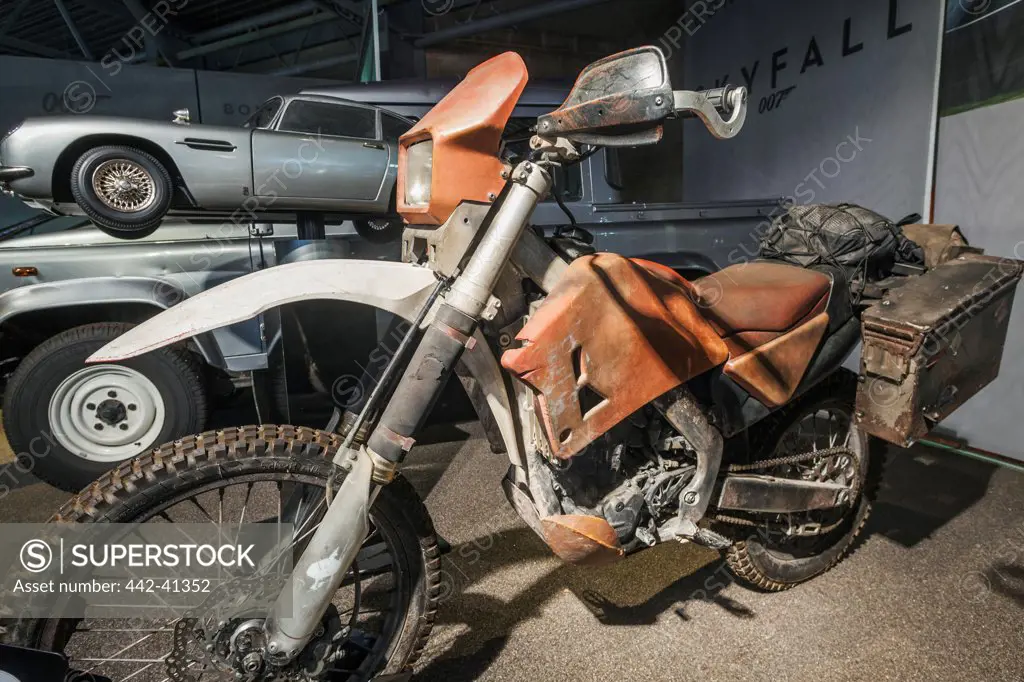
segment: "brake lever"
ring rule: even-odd
[[[709,131],[718,139],[728,139],[734,137],[743,127],[747,111],[747,91],[745,87],[728,87],[705,91],[696,91],[678,90],[673,92],[675,113],[684,117],[695,116],[701,119]],[[727,113],[728,119],[723,118],[718,109]]]

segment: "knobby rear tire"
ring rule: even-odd
[[[862,455],[867,458],[866,470],[861,481],[862,487],[856,508],[851,511],[842,526],[825,537],[833,540],[815,556],[793,559],[782,558],[773,554],[756,531],[747,533],[746,539],[739,540],[725,551],[726,564],[737,579],[758,590],[773,592],[786,590],[827,572],[852,553],[862,539],[862,532],[869,516],[881,476],[884,448],[882,442],[861,431],[864,441]],[[813,411],[826,407],[843,406],[853,418],[857,376],[842,370],[830,379],[814,389],[774,416],[761,436],[768,447],[760,453],[760,458],[771,458],[780,439],[789,427]]]

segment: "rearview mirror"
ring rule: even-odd
[[[673,112],[673,92],[664,55],[657,47],[646,46],[619,53],[602,59],[587,66],[580,74],[566,100],[560,108],[538,118],[538,134],[545,137],[562,136],[584,142],[596,136],[585,133],[599,131],[602,138],[609,136],[628,138],[631,144],[641,144],[658,141],[662,137],[659,124]]]

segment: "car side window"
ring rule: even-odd
[[[285,111],[278,128],[281,131],[318,134],[366,139],[376,139],[376,113],[374,109],[348,106],[340,104],[302,100],[293,100]]]
[[[411,128],[411,123],[390,114],[382,112],[382,137],[384,141],[397,142],[399,137]]]
[[[270,125],[282,105],[282,100],[279,98],[272,98],[259,107],[247,120],[244,124],[244,127],[257,129],[266,128]]]

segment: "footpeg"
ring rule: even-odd
[[[707,528],[698,528],[696,533],[690,540],[696,544],[716,550],[722,550],[727,548],[734,544],[733,541],[718,533]]]
[[[732,540],[708,528],[699,527],[691,521],[681,519],[677,517],[658,530],[663,541],[674,538],[681,541],[689,541],[702,546],[717,550],[725,549],[734,544]]]

